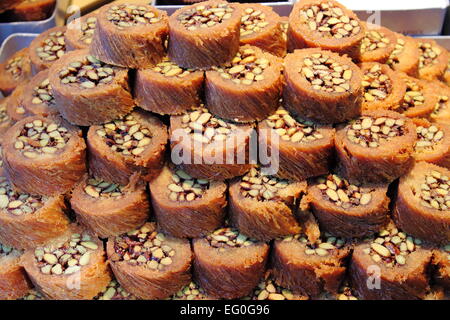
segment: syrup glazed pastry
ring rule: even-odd
[[[240,30],[240,45],[246,45],[246,44],[258,47],[275,55],[281,57],[286,54],[285,39],[284,41],[280,21],[280,16],[273,11],[271,7],[266,6],[255,3],[241,4],[242,15]]]
[[[131,112],[135,105],[131,95],[128,80],[128,70],[123,68],[113,66],[102,62],[87,52],[89,50],[79,50],[68,53],[57,62],[53,64],[49,71],[49,79],[56,105],[62,116],[71,123],[77,125],[86,126],[104,123],[122,117]]]
[[[263,276],[269,252],[269,246],[265,243],[259,242],[244,235],[234,228],[227,227],[218,229],[205,237],[193,240],[194,258],[194,276],[198,284],[204,289],[207,294],[216,298],[235,299],[245,296],[251,293],[252,289],[256,287]]]
[[[346,269],[344,261],[350,254],[350,245],[343,239],[324,233],[316,241],[310,241],[307,236],[303,234],[299,234],[276,240],[272,251],[271,260],[275,282],[279,285],[289,289],[295,293],[309,296],[311,298],[316,298],[324,291],[336,294],[344,277]]]
[[[175,237],[184,238],[197,238],[205,235],[213,231],[223,224],[227,202],[226,197],[227,186],[224,182],[193,178],[181,169],[171,166],[167,166],[162,170],[161,174],[150,183],[150,192],[153,206],[158,224],[162,231]]]
[[[205,69],[225,63],[231,60],[236,54],[239,48],[240,26],[242,12],[239,6],[225,1],[217,0],[211,0],[183,7],[170,16],[169,21],[170,30],[169,35],[169,43],[168,50],[169,58],[180,66],[186,68]]]
[[[368,23],[360,22],[365,26],[366,32],[364,37],[362,40],[360,50],[360,55],[357,59],[361,62],[373,62],[386,63],[386,62],[392,53],[394,51],[397,39],[395,33],[386,28],[381,26]]]
[[[108,258],[112,269],[116,278],[123,288],[127,291],[141,299],[165,299],[176,293],[191,281],[190,268],[191,266],[192,254],[189,241],[170,237],[156,231],[156,225],[153,223],[146,223],[140,228],[117,237],[108,239],[107,248]]]
[[[277,237],[290,235],[298,233],[301,229],[299,224],[296,219],[296,211],[300,201],[305,194],[307,186],[305,181],[301,182],[294,182],[278,178],[274,176],[266,175],[262,172],[260,168],[252,168],[247,174],[230,182],[229,198],[230,204],[230,213],[231,223],[244,234],[260,241],[269,241]]]
[[[351,261],[349,274],[356,293],[361,298],[367,300],[407,300],[424,298],[429,290],[427,271],[431,261],[431,251],[421,247],[422,241],[414,238],[399,230],[392,224],[382,230],[372,238],[356,245],[354,249]],[[367,285],[371,283],[374,284],[375,276],[380,282],[381,290]]]
[[[403,103],[406,92],[406,83],[401,79],[397,73],[393,71],[386,65],[373,62],[366,62],[359,65],[363,74],[363,80],[362,84],[364,92],[362,107],[363,110],[371,110],[384,109],[391,110],[396,109]]]
[[[103,244],[100,240],[78,226],[71,224],[70,231],[58,238],[42,246],[32,249],[27,250],[21,258],[21,262],[35,287],[46,299],[61,300],[89,300],[93,298],[107,286],[111,279],[111,274],[105,258],[105,253],[103,249]]]
[[[0,90],[5,97],[12,93],[17,86],[21,83],[27,80],[31,77],[31,62],[29,56],[29,48],[25,48],[18,51],[6,60],[4,63],[0,64]]]
[[[56,1],[54,0],[25,0],[18,5],[14,7],[11,13],[13,21],[36,21],[45,20],[50,17],[55,7]]]
[[[96,28],[97,20],[97,13],[91,13],[71,21],[67,26],[67,30],[65,34],[65,39],[66,47],[67,51],[83,49],[88,49],[92,41],[94,32]]]
[[[0,244],[0,300],[13,300],[18,299],[26,295],[32,286],[26,275],[25,271],[20,263],[21,252],[10,247]]]
[[[205,108],[201,107],[193,110],[182,116],[173,116],[170,120],[171,140],[172,156],[180,157],[181,162],[180,167],[191,176],[197,178],[211,180],[224,180],[245,174],[252,167],[249,150],[250,139],[253,129],[252,125],[234,123],[214,116]]]
[[[434,95],[438,96],[438,100],[433,111],[430,116],[431,121],[434,123],[442,123],[450,125],[450,88],[446,85],[440,82],[436,81],[432,83],[433,85]]]
[[[318,124],[314,122],[291,116],[288,111],[280,107],[276,112],[263,121],[258,124],[259,145],[263,150],[267,150],[268,154],[278,153],[279,157],[279,168],[276,176],[285,179],[296,181],[301,181],[311,177],[327,173],[333,157],[334,151],[334,130],[332,127]]]
[[[32,41],[29,49],[33,75],[45,69],[49,68],[52,63],[56,61],[63,56],[66,52],[65,38],[66,27],[54,27],[42,33]]]
[[[284,66],[284,72],[285,80],[283,94],[283,103],[285,108],[295,115],[299,115],[312,120],[325,123],[339,123],[356,117],[361,113],[362,91],[362,74],[359,68],[347,57],[318,49],[297,50],[293,53],[286,56]]]
[[[40,72],[33,77],[24,89],[22,95],[21,103],[25,111],[25,114],[36,115],[40,115],[45,117],[50,116],[55,116],[59,114],[55,102],[53,95],[52,87],[49,80],[49,73],[48,69],[47,69]]]
[[[397,225],[405,231],[416,237],[432,242],[443,244],[450,242],[450,170],[424,162],[417,162],[411,171],[406,175],[400,178],[397,197],[395,204],[394,215]]]
[[[450,244],[445,245],[440,248],[433,251],[433,259],[432,263],[434,268],[434,272],[433,276],[436,283],[444,288],[448,291],[450,290]]]
[[[337,174],[330,174],[319,178],[308,188],[308,198],[310,202],[312,211],[319,222],[321,227],[334,235],[346,238],[360,238],[371,235],[379,230],[388,223],[389,203],[389,199],[386,194],[387,192],[387,185],[369,185],[356,182],[351,182]]]
[[[386,62],[393,70],[403,72],[412,77],[418,76],[419,72],[419,58],[421,54],[418,47],[416,40],[398,33],[395,33],[396,37],[396,43],[395,47],[390,56]]]
[[[12,126],[13,122],[9,116],[7,112],[7,103],[9,99],[10,98],[2,98],[4,99],[0,99],[0,142],[2,141],[2,137],[7,130]]]
[[[32,194],[49,196],[61,194],[70,190],[86,172],[85,155],[86,146],[79,129],[60,118],[46,118],[39,116],[31,116],[20,121],[7,131],[3,145],[3,155],[5,175],[15,190],[21,192]]]
[[[448,62],[450,57],[446,49],[440,46],[433,40],[421,39],[417,41],[420,52],[419,61],[419,78],[426,80],[438,80],[442,79],[447,68]]]
[[[450,168],[450,125],[438,123],[432,124],[424,119],[412,119],[416,126],[417,138],[414,148],[414,158],[418,161],[426,161],[446,168]]]
[[[68,230],[69,220],[65,213],[67,209],[62,195],[58,195],[53,197],[31,195],[14,191],[8,181],[2,176],[0,180],[0,243],[20,249],[27,249],[34,248],[62,235]]]
[[[137,110],[124,117],[124,119],[116,120],[103,125],[91,126],[87,135],[87,140],[89,155],[89,168],[92,175],[105,181],[118,183],[122,185],[127,185],[131,176],[135,172],[139,172],[144,180],[149,181],[158,175],[164,163],[164,155],[168,137],[166,126],[158,119],[149,113],[141,110]]]
[[[281,94],[282,80],[281,75],[282,63],[280,59],[254,46],[245,45],[241,47],[235,57],[227,64],[218,67],[214,67],[210,70],[206,72],[205,93],[206,104],[213,114],[222,118],[239,122],[248,122],[256,120],[262,120],[275,111],[278,106]]]
[[[105,289],[101,291],[98,295],[93,298],[93,300],[137,300],[137,298],[133,295],[129,293],[128,293],[115,279],[110,281],[110,282]]]
[[[342,126],[337,130],[335,138],[335,145],[339,161],[339,167],[343,170],[342,175],[347,178],[352,178],[361,182],[384,183],[389,183],[408,172],[413,164],[413,148],[416,138],[416,133],[415,126],[411,120],[395,112],[386,110],[365,111],[360,118],[351,121],[346,126]]]
[[[102,238],[107,238],[112,236],[116,236],[140,226],[147,220],[150,212],[149,201],[146,192],[145,184],[136,176],[130,179],[128,186],[112,183],[86,176],[73,190],[70,202],[72,208],[77,215],[77,220],[94,234]]]
[[[97,22],[96,27],[90,48],[90,53],[101,61],[115,65],[136,69],[141,68],[147,68],[159,62],[165,56],[164,43],[168,34],[168,18],[165,11],[161,11],[149,5],[130,2],[122,4],[113,4],[107,5],[101,8],[97,16]]]
[[[213,298],[209,297],[203,289],[194,282],[192,281],[187,285],[185,286],[170,298],[170,300],[214,300]]]
[[[18,85],[12,93],[11,95],[7,97],[6,104],[6,109],[9,117],[15,122],[19,121],[25,118],[29,115],[27,111],[23,105],[23,98],[28,81],[27,81]]]
[[[23,0],[3,0],[0,4],[0,13],[2,13],[7,10],[11,9],[20,4]]]
[[[305,0],[296,3],[293,8],[289,17],[288,38],[288,52],[292,52],[296,49],[300,49],[310,47],[333,51],[342,55],[347,55],[352,58],[358,58],[360,54],[360,46],[365,34],[365,27],[353,12],[347,9],[338,2],[331,0]]]
[[[179,66],[165,57],[162,62],[151,68],[147,69],[141,69],[137,71],[134,89],[134,95],[137,105],[146,110],[161,114],[165,114],[174,115],[181,114],[201,103],[200,95],[201,95],[203,88],[204,72],[191,69],[186,69]]]

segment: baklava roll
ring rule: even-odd
[[[396,37],[396,43],[395,47],[390,56],[386,62],[392,69],[396,71],[403,72],[412,77],[417,77],[419,73],[419,63],[420,51],[417,44],[416,40],[398,33],[395,33]]]
[[[46,20],[51,16],[56,4],[56,0],[23,0],[20,4],[16,6],[12,9],[11,14],[13,18],[13,21],[35,21]]]
[[[29,48],[29,52],[32,66],[32,70],[33,74],[37,74],[38,72],[43,70],[49,68],[52,63],[56,61],[63,56],[66,52],[65,38],[66,26],[61,26],[52,28],[42,33],[32,41]]]
[[[160,232],[156,231],[156,225],[153,223],[146,223],[142,227],[114,238],[109,238],[107,245],[107,252],[109,261],[112,269],[117,280],[125,290],[141,299],[164,299],[170,297],[191,282],[190,266],[191,268],[192,253],[189,241],[185,239],[179,239],[167,236]]]
[[[46,117],[49,116],[55,116],[59,114],[55,101],[53,94],[52,87],[49,80],[49,70],[47,69],[40,72],[33,77],[24,89],[22,97],[22,104],[26,114],[34,115],[38,115]]]
[[[5,175],[15,190],[26,193],[49,196],[61,194],[69,191],[86,172],[86,165],[85,161],[86,145],[81,135],[81,130],[71,125],[66,121],[60,118],[46,118],[39,116],[31,116],[20,121],[7,131],[3,145],[3,158]]]
[[[271,271],[268,270],[257,286],[255,287],[250,295],[243,298],[242,300],[256,300],[260,301],[265,300],[272,300],[276,301],[287,300],[308,300],[308,297],[303,295],[298,294],[294,294],[291,290],[284,288],[280,286],[274,281]]]
[[[384,27],[377,25],[361,22],[366,28],[366,32],[364,37],[361,43],[360,54],[358,58],[359,62],[371,62],[386,63],[395,48],[396,43],[397,39],[395,33]]]
[[[18,299],[26,295],[32,286],[20,262],[20,260],[22,253],[19,251],[10,247],[0,244],[0,300],[13,300]]]
[[[11,56],[7,58],[5,62],[0,65],[0,90],[4,96],[10,95],[19,84],[27,80],[31,77],[31,63],[29,55],[29,48],[25,48],[18,51]]]
[[[417,140],[414,146],[414,157],[416,161],[426,161],[446,168],[450,168],[450,124],[438,123],[433,124],[424,119],[412,119],[416,126]]]
[[[83,49],[88,49],[92,41],[94,32],[96,28],[97,18],[97,13],[91,13],[81,17],[77,19],[72,20],[67,26],[67,30],[65,34],[65,39],[66,47],[67,51]]]
[[[138,298],[128,292],[119,284],[117,280],[113,279],[109,283],[99,294],[92,299],[95,300],[137,300]]]
[[[437,44],[434,40],[428,39],[418,39],[418,46],[420,51],[419,62],[419,78],[430,81],[431,80],[439,80],[443,79],[444,74],[447,68],[448,62],[450,57],[446,49]]]

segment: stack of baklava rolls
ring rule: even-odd
[[[208,299],[301,300],[310,299],[444,299],[450,290],[450,90],[447,85],[449,53],[432,40],[414,39],[359,20],[355,14],[334,0],[301,0],[295,4],[289,18],[279,16],[268,6],[212,0],[182,7],[170,16],[140,0],[115,2],[64,27],[53,28],[36,37],[29,48],[16,53],[0,66],[0,89],[7,97],[0,102],[1,161],[0,192],[0,296],[6,299],[85,299],[108,300],[149,299],[203,300]]]

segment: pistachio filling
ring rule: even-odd
[[[249,246],[257,242],[251,238],[250,238],[239,232],[239,230],[235,228],[229,227],[225,227],[216,230],[213,232],[207,235],[205,239],[206,239],[211,247],[220,249],[218,251],[223,251],[227,248],[231,247],[232,248],[237,248]]]
[[[187,201],[189,202],[202,197],[207,190],[208,190],[210,186],[210,182],[207,180],[194,178],[181,169],[179,169],[172,173],[172,181],[166,186],[169,191],[169,199],[172,201],[181,201],[179,202]]]
[[[26,123],[22,129],[14,144],[15,149],[21,152],[27,158],[33,159],[43,154],[54,154],[63,150],[71,137],[71,133],[69,133],[67,128],[51,121],[34,120],[34,121]]]
[[[279,195],[280,190],[284,189],[289,185],[289,181],[272,176],[263,175],[260,169],[252,168],[248,173],[241,178],[240,187],[240,192],[242,196],[253,199],[259,201],[278,201],[282,200]]]
[[[404,98],[403,104],[401,105],[399,109],[396,110],[399,112],[404,112],[411,108],[412,108],[423,105],[425,101],[425,98],[422,91],[422,87],[419,84],[412,80],[408,80],[406,81],[407,89]]]
[[[131,114],[122,119],[116,120],[105,124],[99,129],[96,132],[99,136],[103,138],[106,144],[110,147],[112,151],[120,153],[125,156],[139,156],[151,142],[152,134],[148,128],[138,122]]]
[[[174,300],[203,300],[207,299],[207,296],[204,290],[200,287],[194,282],[191,281],[188,285],[185,286],[181,289],[174,295],[173,295],[171,299]]]
[[[80,271],[82,267],[88,265],[90,261],[92,252],[98,249],[98,245],[93,240],[91,236],[86,233],[81,234],[73,233],[70,238],[70,239],[55,246],[55,248],[48,246],[36,248],[34,252],[35,259],[38,267],[43,274],[64,275],[72,274]]]
[[[428,208],[435,209],[440,211],[444,211],[449,210],[450,206],[450,182],[449,177],[437,171],[433,170],[425,176],[423,181],[420,187],[420,191],[419,195],[421,205]]]
[[[363,206],[369,204],[372,199],[371,193],[375,190],[374,189],[361,187],[361,185],[352,184],[347,180],[335,174],[329,174],[328,176],[319,178],[317,187],[321,191],[323,198],[334,203],[336,205],[346,209],[361,205]]]
[[[415,143],[415,152],[421,152],[428,151],[434,148],[434,146],[442,141],[444,137],[444,132],[435,125],[428,126],[430,127],[419,126],[416,128],[417,136],[417,140]]]
[[[404,39],[398,38],[395,46],[394,49],[391,54],[386,63],[387,64],[392,67],[393,66],[401,62],[400,61],[399,55],[403,53],[405,46],[406,43]]]
[[[219,4],[207,5],[198,5],[183,11],[178,15],[177,19],[187,30],[192,31],[196,30],[198,28],[206,28],[215,26],[221,23],[226,20],[230,19],[235,9],[227,3],[217,3]]]
[[[49,197],[32,195],[24,193],[21,193],[14,191],[8,181],[4,177],[0,177],[0,209],[10,214],[18,216],[26,214],[30,214],[34,213],[41,208],[48,199]]]
[[[304,234],[298,234],[293,236],[289,236],[285,237],[282,241],[289,242],[296,241],[304,245],[304,248],[302,249],[306,255],[316,255],[320,257],[326,257],[333,254],[345,246],[346,242],[343,238],[339,238],[332,235],[328,233],[324,233],[315,243],[311,243]]]
[[[161,74],[167,77],[177,77],[182,78],[190,74],[193,70],[194,69],[185,69],[179,66],[175,63],[171,61],[166,57],[164,57],[162,62],[158,63],[156,66],[152,68],[153,71]]]
[[[24,297],[19,300],[44,300],[44,297],[36,290],[35,289],[31,289]]]
[[[267,118],[266,123],[280,136],[283,141],[290,141],[296,143],[305,143],[314,141],[319,140],[323,138],[323,136],[320,132],[317,125],[314,122],[292,117],[287,110],[283,108],[279,108],[275,113]]]
[[[32,99],[32,104],[45,104],[48,106],[52,106],[55,104],[51,86],[48,78],[44,80],[39,84],[39,85],[33,88]]]
[[[199,108],[183,116],[181,126],[186,133],[191,135],[194,141],[207,144],[216,141],[225,141],[238,127],[230,121],[223,120],[214,116],[205,108]]]
[[[363,76],[362,85],[364,89],[364,99],[368,102],[377,101],[386,99],[388,95],[392,92],[392,84],[391,80],[387,75],[383,73],[380,64],[375,64],[371,69],[366,71]]]
[[[240,36],[243,37],[262,31],[265,27],[269,25],[269,22],[266,21],[266,14],[260,10],[256,10],[252,8],[245,8],[244,13],[241,19]]]
[[[344,65],[336,61],[325,54],[320,53],[316,53],[303,59],[303,65],[299,71],[309,82],[314,90],[329,92],[333,92],[342,93],[350,90],[350,82],[353,73],[348,65]]]
[[[62,84],[78,84],[82,87],[88,89],[94,88],[101,84],[106,84],[111,82],[115,74],[113,66],[102,62],[91,55],[86,55],[78,60],[70,63],[59,72],[59,77]]]
[[[118,237],[116,237],[114,245],[115,252],[118,256],[117,261],[125,261],[134,266],[142,266],[154,270],[162,270],[173,263],[173,258],[175,254],[175,250],[171,246],[166,244],[166,237],[161,233],[156,231],[147,224],[138,229],[129,232]]]
[[[158,22],[162,19],[148,6],[141,6],[129,4],[123,4],[119,5],[113,6],[107,11],[107,20],[114,24],[118,29],[123,29],[134,26],[145,24],[153,24]]]
[[[94,32],[96,27],[97,19],[96,17],[90,17],[81,23],[81,35],[79,39],[79,41],[80,41],[88,45],[92,43],[92,40]]]
[[[405,120],[386,117],[373,118],[373,117],[364,116],[351,122],[347,127],[347,137],[350,141],[363,147],[377,148],[382,144],[389,141],[395,137],[402,136],[404,132],[404,128]]]
[[[321,36],[331,38],[341,39],[350,37],[358,34],[361,30],[361,26],[357,20],[346,15],[342,9],[336,6],[331,2],[323,2],[319,4],[306,7],[300,11],[300,22],[308,27],[312,31],[319,32]]]
[[[6,101],[4,100],[0,102],[0,124],[2,124],[10,120],[9,116],[8,116],[6,108]]]
[[[266,274],[264,278],[260,282],[257,287],[253,290],[250,296],[244,298],[244,300],[294,300],[294,295],[291,290],[282,287],[276,284],[275,282],[269,274]]]
[[[447,103],[448,105],[449,97],[447,96],[439,96],[439,99],[431,115],[431,117],[435,118],[439,116],[440,113],[447,109]]]
[[[95,297],[92,299],[97,300],[136,300],[136,297],[129,293],[124,289],[122,287],[116,280],[111,280],[107,287]]]
[[[255,82],[260,81],[265,79],[264,74],[264,70],[270,66],[270,61],[263,57],[259,58],[256,56],[256,52],[252,49],[244,49],[239,51],[229,64],[225,66],[221,67],[213,67],[213,70],[217,71],[223,79],[231,80],[233,83],[238,84],[250,85]]]
[[[89,178],[86,185],[84,189],[85,193],[94,198],[118,198],[124,195],[124,189],[126,187],[115,183],[110,183],[100,179],[93,178]]]
[[[375,30],[371,30],[367,32],[366,32],[365,36],[362,41],[361,44],[361,52],[364,53],[386,48],[390,41],[383,32],[380,32]]]
[[[421,54],[419,58],[419,69],[436,64],[437,64],[438,60],[438,58],[442,52],[440,48],[436,47],[429,43],[424,42],[426,43],[421,42],[420,44],[419,42],[419,47]]]
[[[409,254],[415,251],[422,242],[418,239],[415,239],[403,232],[399,232],[397,228],[393,227],[393,228],[381,230],[377,236],[370,241],[370,247],[364,249],[363,252],[371,256],[372,260],[377,263],[384,263],[384,265],[390,268],[397,266],[406,265]]]
[[[47,62],[51,62],[56,60],[62,57],[65,53],[66,48],[65,43],[65,33],[61,31],[57,31],[55,32],[51,32],[46,39],[43,40],[40,46],[36,49],[36,53],[40,59]]]
[[[11,247],[4,245],[0,243],[0,258],[6,256],[7,256],[15,251],[15,249]]]
[[[6,65],[5,68],[6,72],[9,73],[14,80],[18,80],[22,74],[24,60],[22,56],[18,56],[8,60]]]

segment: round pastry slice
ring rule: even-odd
[[[0,99],[0,143],[2,140],[2,138],[5,132],[12,126],[13,122],[11,118],[9,116],[7,112],[7,103],[9,99],[10,98],[2,98],[4,99]]]
[[[285,108],[292,113],[316,121],[326,123],[339,123],[353,118],[359,115],[361,111],[362,93],[362,71],[347,57],[332,52],[314,49],[297,50],[293,53],[286,56],[284,66],[284,78],[283,103]]]
[[[432,242],[443,244],[450,242],[450,170],[425,162],[417,162],[408,174],[401,178],[398,188],[397,198],[395,204],[394,215],[397,225],[405,231],[416,237]]]
[[[387,65],[381,64],[374,62],[366,62],[359,65],[363,74],[363,80],[362,84],[364,92],[362,107],[363,110],[375,110],[379,109],[396,110],[403,102],[406,91],[406,83],[398,76],[397,72],[392,71]]]
[[[146,4],[130,1],[131,2],[116,4],[112,3],[101,8],[97,16],[97,22],[96,27],[90,47],[90,53],[105,63],[136,69],[141,68],[147,68],[160,61],[165,56],[164,43],[168,34],[168,18],[165,11],[161,11],[152,6]]]
[[[62,195],[52,197],[31,195],[14,191],[8,181],[2,176],[0,179],[0,242],[18,249],[27,249],[34,248],[62,235],[68,230],[69,220],[65,213],[67,208]]]
[[[10,247],[0,244],[0,300],[13,300],[18,299],[26,295],[32,286],[26,274],[24,269],[21,265],[20,260],[22,253],[19,251]]]
[[[319,48],[336,52],[342,55],[347,55],[352,58],[358,58],[360,54],[360,48],[361,42],[365,34],[365,27],[353,12],[347,9],[338,2],[331,0],[306,0],[295,3],[289,17],[288,40],[288,52],[298,49],[309,47]]]
[[[59,114],[53,95],[52,88],[49,81],[49,70],[47,69],[40,72],[33,77],[24,89],[22,96],[22,104],[26,114],[35,115],[40,115],[45,117],[50,116],[55,116]]]
[[[435,81],[431,84],[433,84],[433,90],[435,95],[438,96],[438,100],[433,111],[430,116],[431,121],[437,123],[442,123],[450,125],[450,88],[446,85],[440,82]]]
[[[181,288],[189,283],[191,279],[190,269],[191,265],[192,255],[189,241],[166,236],[162,233],[156,231],[156,225],[153,223],[146,223],[140,228],[117,237],[113,238],[109,238],[107,245],[108,258],[112,269],[116,278],[123,288],[132,294],[142,299],[165,299],[178,292]]]
[[[89,164],[89,169],[93,176],[100,178],[106,181],[112,181],[123,185],[127,185],[131,176],[134,172],[138,171],[143,179],[148,181],[157,176],[162,168],[164,161],[164,155],[168,137],[166,126],[158,119],[149,113],[137,109],[122,119],[110,122],[103,125],[91,126],[88,132],[87,137]]]
[[[200,3],[182,7],[170,16],[169,21],[170,32],[169,37],[168,55],[172,61],[185,68],[205,69],[228,62],[236,55],[239,46],[240,28],[240,23],[242,12],[239,6],[220,0],[211,0]]]
[[[433,277],[436,283],[441,286],[448,292],[450,289],[450,243],[440,248],[433,251],[433,259],[432,263],[434,267]]]
[[[187,69],[180,67],[166,57],[154,67],[149,69],[141,69],[137,71],[134,89],[134,95],[137,105],[146,110],[161,114],[165,114],[174,115],[181,114],[201,103],[200,97],[203,90],[204,72],[191,69]]]
[[[316,298],[324,291],[332,293],[337,292],[345,275],[346,269],[345,262],[351,251],[350,245],[343,239],[324,233],[320,238],[315,241],[309,241],[307,237],[303,234],[299,234],[276,240],[274,243],[271,260],[275,282],[279,285],[289,289],[295,293],[309,296],[311,298]]]
[[[260,168],[252,168],[247,174],[240,178],[231,181],[229,193],[231,223],[243,233],[248,236],[256,239],[260,241],[269,241],[275,238],[299,233],[301,229],[296,217],[296,211],[300,201],[305,194],[307,186],[305,181],[301,182],[296,182],[280,179],[274,176],[265,175]]]
[[[0,90],[5,97],[12,93],[15,88],[21,83],[27,80],[31,77],[31,62],[29,56],[29,49],[25,48],[20,50],[15,53],[10,57],[8,57],[4,63],[0,64]]]
[[[81,17],[77,19],[72,20],[67,26],[67,30],[65,34],[65,39],[67,51],[83,49],[88,49],[92,41],[93,35],[96,28],[97,20],[97,13],[91,13]]]
[[[137,297],[129,293],[124,289],[122,287],[118,282],[118,281],[114,279],[109,282],[109,283],[105,289],[101,291],[98,295],[93,298],[93,300],[137,300]]]
[[[18,5],[14,7],[11,13],[12,17],[13,17],[13,21],[35,21],[46,20],[51,16],[56,4],[56,0],[25,0]]]
[[[382,230],[372,238],[356,245],[351,259],[349,275],[353,286],[357,295],[363,299],[368,300],[400,300],[423,299],[429,290],[427,270],[430,264],[432,255],[430,250],[421,248],[421,240],[409,236],[404,232],[399,231],[393,224]]]
[[[420,52],[416,40],[398,33],[395,33],[396,37],[396,43],[395,47],[390,56],[386,62],[393,70],[403,72],[410,76],[414,77],[418,76],[419,72],[419,62]]]
[[[49,68],[52,63],[56,61],[64,55],[66,51],[65,38],[66,27],[61,27],[52,28],[42,33],[32,41],[29,48],[29,52],[32,65],[32,69],[33,75],[45,69]]]
[[[252,46],[246,45],[239,48],[238,52],[231,62],[219,67],[214,67],[210,70],[206,72],[205,93],[206,104],[213,114],[222,118],[239,122],[250,122],[256,120],[262,120],[275,111],[278,106],[281,93],[282,81],[281,74],[282,66],[281,59],[261,50],[262,49]]]
[[[408,172],[414,161],[413,154],[413,148],[416,138],[415,126],[412,121],[398,113],[387,110],[365,111],[360,118],[353,120],[347,125],[339,127],[336,133],[335,140],[335,144],[340,167],[344,177],[354,179],[362,182],[385,183],[389,183]]]
[[[111,279],[111,274],[106,261],[102,242],[97,238],[87,232],[80,227],[75,225],[71,225],[70,230],[60,237],[42,246],[32,249],[27,250],[22,257],[21,261],[28,275],[36,288],[46,299],[61,300],[89,300],[93,298],[107,286]]]
[[[449,59],[449,55],[446,49],[438,45],[434,40],[428,39],[418,39],[418,46],[420,51],[419,62],[419,78],[426,80],[438,80],[443,79],[444,74],[448,64]]]
[[[414,148],[415,152],[413,157],[418,161],[426,161],[446,168],[450,168],[450,124],[437,123],[433,124],[424,119],[412,119],[416,126],[417,138]]]
[[[104,123],[122,117],[130,112],[135,106],[130,90],[128,82],[128,70],[123,68],[113,66],[102,62],[87,52],[89,50],[76,50],[68,53],[57,62],[53,64],[49,71],[49,79],[55,101],[57,108],[63,117],[73,124],[77,125],[86,126]]]
[[[277,56],[283,57],[286,53],[285,41],[283,38],[283,32],[280,23],[280,16],[273,11],[271,7],[254,3],[241,4],[242,16],[240,30],[240,45],[246,45],[246,44],[258,47]]]
[[[280,107],[274,114],[258,124],[259,146],[273,157],[278,154],[278,171],[275,175],[281,178],[297,181],[301,181],[305,179],[327,173],[334,154],[334,129],[330,126],[323,125],[296,117],[291,116],[288,111]]]
[[[194,282],[192,281],[187,285],[185,286],[170,298],[170,300],[214,300],[212,297],[208,296],[204,290],[198,285]]]
[[[388,185],[368,185],[349,181],[336,174],[330,174],[326,176],[318,178],[308,189],[308,196],[311,205],[312,211],[323,229],[337,236],[348,238],[360,238],[369,236],[378,231],[387,224],[389,213],[389,199],[386,194]]]
[[[150,183],[150,191],[152,203],[158,224],[162,231],[175,237],[184,238],[197,238],[205,235],[222,225],[224,220],[226,204],[227,204],[226,195],[227,186],[224,182],[193,178],[181,169],[171,166],[167,166],[162,170],[161,174]]]
[[[172,161],[177,164],[192,177],[211,180],[224,180],[245,174],[253,165],[251,163],[249,146],[253,130],[253,126],[249,124],[240,124],[224,120],[214,116],[204,107],[200,107],[192,110],[184,116],[172,116],[170,120],[172,157]]]
[[[8,116],[15,122],[19,121],[25,118],[30,115],[24,107],[23,102],[23,98],[25,94],[28,81],[27,81],[18,85],[15,89],[10,96],[7,97],[6,102],[6,108]]]
[[[148,218],[150,211],[149,202],[144,183],[136,177],[130,179],[130,183],[126,186],[108,182],[90,177],[86,176],[74,189],[70,201],[71,207],[75,212],[80,223],[97,235],[102,238],[106,238],[119,235],[142,225]]]
[[[61,194],[69,191],[78,181],[86,171],[85,156],[86,145],[81,135],[81,130],[60,118],[46,118],[39,116],[31,116],[20,121],[7,131],[3,145],[3,155],[5,175],[16,190],[21,192],[48,196]]]
[[[250,294],[253,288],[257,286],[264,273],[269,253],[269,246],[265,243],[259,242],[244,235],[236,229],[227,227],[218,229],[206,237],[193,240],[193,248],[195,257],[194,262],[194,276],[198,284],[204,289],[207,294],[217,298],[232,299],[236,299]]]
[[[362,22],[363,25],[365,25],[366,32],[364,37],[362,40],[360,50],[360,55],[358,59],[361,62],[373,62],[386,63],[386,62],[392,53],[395,48],[397,38],[394,32],[393,32],[388,29],[381,26]]]

